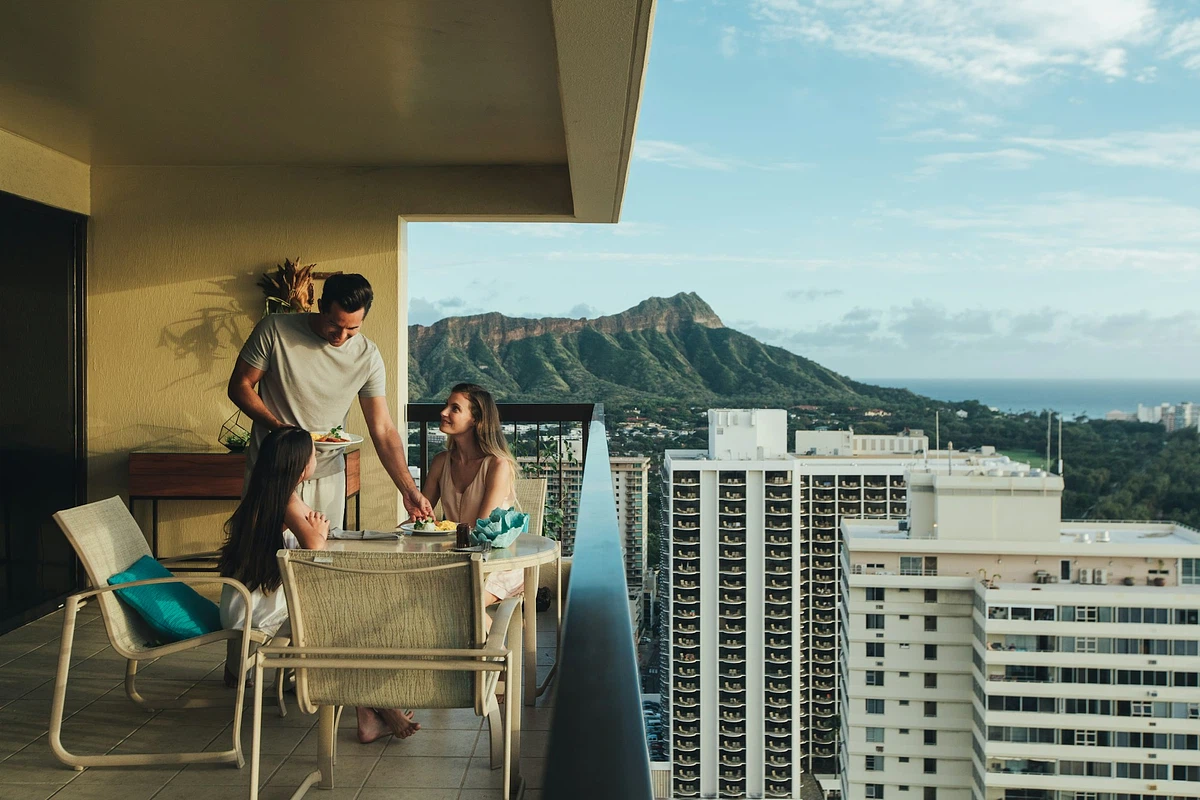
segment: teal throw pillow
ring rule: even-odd
[[[183,583],[165,583],[115,590],[118,597],[135,609],[142,618],[161,638],[163,644],[191,638],[221,629],[220,613],[217,605]],[[146,554],[123,572],[111,576],[107,583],[114,585],[152,579],[173,577],[172,573],[150,556]]]

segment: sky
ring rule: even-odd
[[[694,291],[710,304],[725,324],[856,378],[1200,378],[1200,2],[1192,0],[659,0],[631,169],[620,224],[410,224],[410,322],[429,324],[441,318],[494,310],[512,316],[589,317],[617,313],[649,297]]]

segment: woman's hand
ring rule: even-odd
[[[329,534],[330,526],[328,518],[322,513],[315,510],[310,510],[305,516],[306,521],[318,534],[327,539]]]

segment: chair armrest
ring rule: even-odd
[[[164,566],[175,563],[199,561],[214,561],[218,559],[220,555],[220,551],[210,551],[206,552],[196,553],[161,558],[156,560]]]
[[[512,616],[521,603],[521,598],[512,597],[502,601],[499,605],[487,637],[484,642],[484,649],[492,649],[494,645],[499,651],[507,651],[508,647],[506,643]]]

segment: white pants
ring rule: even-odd
[[[344,470],[332,475],[299,483],[296,492],[301,500],[315,510],[324,514],[329,520],[331,528],[344,528],[346,503],[346,474]],[[243,497],[249,484],[250,471],[246,470],[244,478]]]

